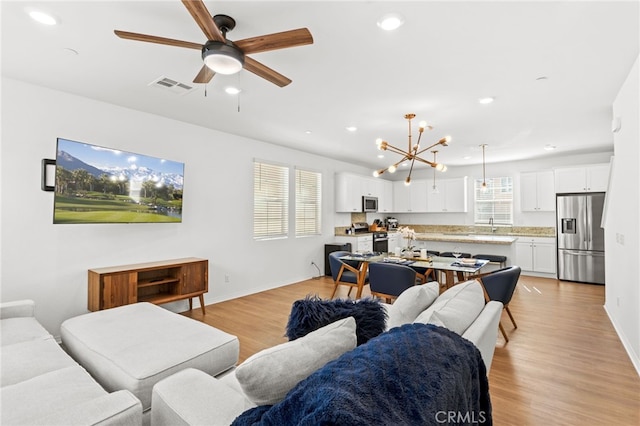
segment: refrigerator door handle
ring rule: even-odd
[[[560,251],[570,255],[581,256],[602,257],[604,257],[604,252],[584,251],[577,251],[564,249]]]

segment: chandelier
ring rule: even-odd
[[[410,112],[403,117],[408,120],[408,126],[409,130],[408,137],[408,147],[406,151],[396,147],[381,139],[377,139],[376,143],[379,149],[384,151],[388,150],[402,156],[402,158],[397,162],[384,169],[378,170],[373,173],[376,178],[385,172],[393,173],[397,170],[397,166],[407,160],[411,162],[408,176],[405,180],[405,185],[410,185],[411,181],[411,174],[416,160],[429,165],[436,170],[442,171],[446,171],[446,166],[440,163],[436,163],[434,154],[434,161],[427,160],[420,157],[422,153],[431,149],[439,145],[446,146],[452,137],[448,136],[444,137],[437,142],[425,148],[420,148],[420,143],[423,132],[427,127],[430,131],[433,127],[428,125],[424,120],[419,123],[418,140],[414,146],[412,142],[411,121],[416,115]]]

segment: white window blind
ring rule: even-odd
[[[288,203],[289,181],[289,168],[255,161],[254,164],[254,239],[261,239],[286,237],[288,233]]]
[[[296,225],[295,223],[296,232],[296,236],[316,235],[321,234],[321,194],[322,190],[321,183],[321,173],[297,169],[295,170],[295,186],[296,192],[295,209]]]
[[[499,177],[497,178],[491,178],[486,180],[488,190],[485,192],[481,192],[482,183],[481,179],[475,181],[475,225],[488,225],[492,217],[494,225],[513,225],[513,185],[511,177]]]

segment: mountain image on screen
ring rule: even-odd
[[[104,223],[181,222],[184,175],[184,167],[183,163],[58,138],[57,145],[55,190],[54,213],[54,224],[82,223]]]

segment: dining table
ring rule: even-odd
[[[471,276],[479,274],[483,267],[490,261],[482,259],[476,259],[472,262],[462,259],[448,257],[430,256],[423,258],[418,256],[412,257],[398,257],[390,253],[369,252],[365,253],[353,253],[340,257],[341,260],[348,261],[359,261],[356,299],[360,299],[365,284],[368,270],[368,265],[373,262],[383,262],[434,269],[443,273],[445,277],[443,284],[448,288],[456,284],[456,277],[459,282],[463,281],[466,276]]]

